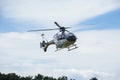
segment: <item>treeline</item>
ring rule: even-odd
[[[39,74],[38,73],[35,77],[31,76],[28,76],[24,77],[16,74],[14,73],[7,73],[9,74],[0,73],[0,80],[68,80],[68,77],[66,76],[59,77],[57,78],[46,76]],[[76,80],[74,79],[69,79],[72,80]]]

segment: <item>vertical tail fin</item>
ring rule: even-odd
[[[49,45],[54,44],[55,44],[53,40],[52,40],[48,42],[44,35],[45,34],[41,34],[42,40],[44,41],[40,42],[40,48],[43,48],[44,52],[46,52]]]
[[[41,42],[40,43],[40,48],[43,48],[45,53],[47,50],[47,48],[49,44],[44,41],[43,41]]]
[[[46,39],[44,34],[41,34],[42,40],[44,41],[40,42],[40,48],[43,48],[46,53],[46,51],[48,46],[48,42],[47,39]]]

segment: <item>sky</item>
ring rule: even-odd
[[[35,75],[39,73],[44,75],[58,77],[64,75],[68,76],[69,78],[73,78],[77,80],[88,80],[92,77],[96,77],[101,80],[119,80],[120,70],[120,48],[119,50],[120,44],[120,0],[90,0],[92,1],[86,0],[58,0],[60,1],[54,0],[0,0],[0,72],[5,73],[9,73],[14,72],[20,75]],[[55,45],[50,45],[46,53],[41,49],[39,47],[39,43],[41,40],[41,36],[40,36],[43,32],[33,32],[31,33],[26,31],[33,29],[54,28],[58,27],[54,23],[56,20],[61,26],[72,27],[69,31],[73,32],[77,37],[77,41],[76,43],[79,48],[71,51],[67,51],[67,49],[65,49],[55,52]],[[52,31],[50,32],[44,32],[47,40],[51,40],[53,35],[59,31]]]

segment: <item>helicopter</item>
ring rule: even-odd
[[[60,31],[54,35],[52,40],[48,41],[45,39],[44,34],[41,34],[42,40],[42,42],[40,42],[40,48],[43,48],[44,52],[46,52],[48,47],[49,46],[53,44],[56,45],[56,50],[54,51],[57,51],[65,48],[69,49],[67,50],[70,51],[74,49],[78,48],[75,43],[77,39],[77,37],[71,32],[70,32],[67,30],[65,30],[71,27],[64,27],[60,26],[57,22],[54,22],[58,28],[48,29],[33,30],[29,30],[28,32],[43,31],[58,30]]]

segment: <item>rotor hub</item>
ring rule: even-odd
[[[60,27],[60,32],[64,31],[63,32],[65,31],[65,27]]]

